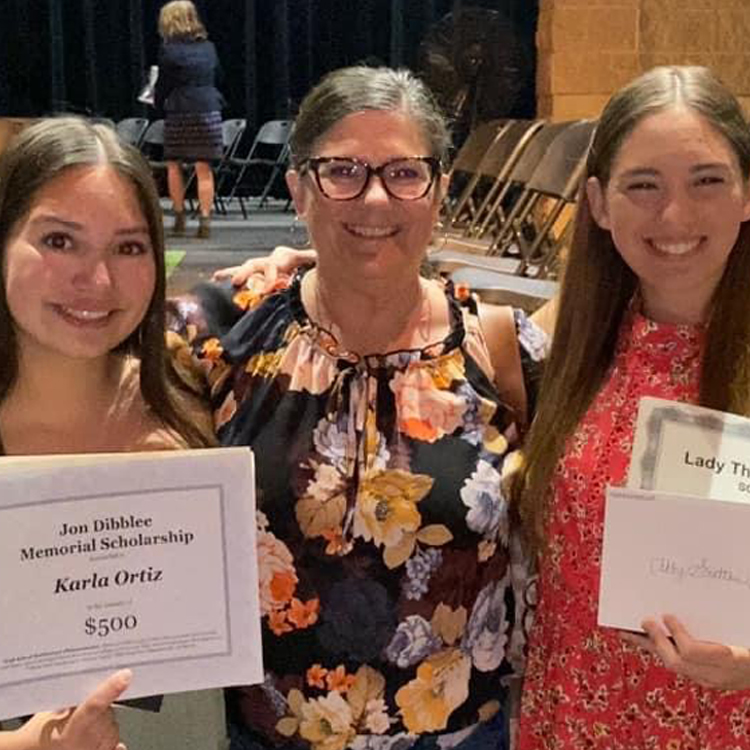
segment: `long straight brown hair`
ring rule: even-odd
[[[69,168],[102,164],[112,168],[132,184],[148,226],[156,270],[154,292],[143,320],[118,350],[140,358],[140,390],[146,405],[162,424],[178,433],[189,447],[205,447],[213,444],[212,436],[187,416],[185,410],[191,398],[182,385],[165,350],[165,300],[166,278],[162,219],[158,194],[148,165],[136,150],[120,141],[113,130],[103,125],[94,125],[80,118],[65,117],[48,119],[32,125],[19,134],[0,157],[0,264],[4,263],[6,246],[14,230],[28,213],[39,190]],[[19,375],[19,354],[14,322],[8,307],[4,280],[0,285],[0,403],[6,398]],[[4,452],[0,435],[0,455]]]
[[[662,67],[651,70],[615,94],[604,109],[587,160],[579,201],[570,255],[563,276],[555,331],[540,390],[538,411],[527,437],[523,466],[512,482],[513,505],[533,551],[544,552],[553,476],[567,442],[603,384],[612,364],[621,323],[638,285],[638,279],[619,254],[608,231],[603,230],[594,222],[585,190],[586,179],[594,176],[606,188],[614,161],[625,139],[644,117],[676,107],[689,108],[703,117],[726,139],[736,156],[746,188],[750,170],[750,130],[737,100],[707,69],[698,67]],[[744,292],[750,278],[750,222],[744,222],[713,297],[701,367],[699,404],[744,415],[750,413],[750,295]]]

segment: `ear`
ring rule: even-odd
[[[597,225],[601,228],[607,230],[611,229],[606,203],[606,197],[604,193],[604,189],[598,178],[590,176],[585,185],[587,198],[592,216]]]
[[[744,186],[744,201],[742,216],[742,222],[750,220],[750,179]]]
[[[310,195],[308,187],[304,183],[303,178],[297,170],[293,169],[289,169],[284,176],[293,201],[297,215],[301,218],[304,219],[308,209],[310,201]]]

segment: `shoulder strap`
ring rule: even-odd
[[[502,400],[514,410],[519,429],[522,433],[526,427],[528,416],[528,401],[524,381],[521,358],[513,309],[508,306],[500,306],[481,304],[479,308],[479,317],[490,357],[495,373],[495,384]]]

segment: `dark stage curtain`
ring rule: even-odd
[[[247,117],[252,127],[272,118],[293,116],[296,106],[315,81],[328,70],[363,61],[415,67],[417,46],[432,25],[448,13],[469,5],[503,10],[531,56],[522,93],[512,116],[533,116],[535,109],[533,49],[537,15],[537,0],[366,0],[195,0],[221,58],[225,76],[221,86],[228,103],[224,117]],[[158,51],[157,16],[163,0],[1,0],[0,5],[0,116],[35,116],[64,111],[117,118],[153,114],[135,98]]]

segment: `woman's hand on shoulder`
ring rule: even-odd
[[[120,670],[104,680],[78,707],[64,711],[37,713],[21,728],[5,735],[0,743],[1,750],[125,750],[125,746],[119,742],[119,731],[111,706],[129,686],[132,676],[130,670]]]
[[[230,279],[232,284],[237,287],[246,285],[252,276],[261,276],[263,280],[263,287],[257,291],[265,293],[272,291],[280,278],[289,276],[298,268],[303,265],[315,264],[317,257],[315,250],[301,250],[282,245],[276,247],[270,255],[246,260],[242,265],[220,269],[215,272],[213,277],[215,281]]]
[[[750,689],[750,649],[726,645],[694,639],[680,621],[672,615],[664,615],[663,626],[655,620],[648,620],[643,623],[643,627],[646,632],[645,636],[627,633],[622,636],[629,644],[643,648],[660,659],[667,669],[696,682],[704,687],[727,690],[737,690]]]

